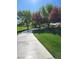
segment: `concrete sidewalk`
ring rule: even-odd
[[[54,59],[54,58],[45,48],[36,38],[33,34],[32,31],[25,31],[23,32],[17,36],[17,59]]]

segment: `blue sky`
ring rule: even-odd
[[[17,10],[30,10],[32,12],[40,10],[38,9],[42,7],[40,6],[43,6],[47,4],[52,4],[56,6],[61,6],[61,0],[17,0]]]

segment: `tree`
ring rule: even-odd
[[[21,22],[17,25],[20,26],[24,26],[24,19],[23,12],[22,11],[18,11],[17,14],[17,20],[18,20]]]
[[[18,16],[17,17],[21,19],[23,23],[23,24],[27,26],[27,29],[29,29],[30,19],[31,21],[31,15],[30,11],[29,11],[23,10],[25,11],[18,11],[17,14]]]
[[[42,18],[40,14],[40,12],[35,12],[37,13],[33,13],[32,16],[32,20],[34,20],[34,24],[36,28],[36,25],[39,25],[40,28],[41,26],[40,27],[42,19]]]
[[[53,5],[52,4],[48,4],[47,6],[46,4],[46,9],[48,13],[49,14],[53,8]]]
[[[42,18],[42,22],[45,23],[49,20],[47,19],[48,17],[48,11],[47,11],[45,6],[43,6],[40,11]]]
[[[29,28],[31,18],[31,14],[30,11],[23,11],[24,20],[25,24],[27,27],[28,30]]]
[[[60,8],[54,7],[49,14],[49,20],[54,23],[59,22],[61,22],[61,12]]]
[[[53,5],[52,4],[48,4],[48,5],[42,7],[41,9],[41,13],[43,20],[42,18],[43,23],[47,23],[49,29],[49,24],[50,22],[48,18],[49,14],[53,8]]]

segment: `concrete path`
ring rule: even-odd
[[[36,38],[33,34],[32,31],[28,30],[30,31],[25,31],[18,35],[17,38],[17,59],[55,59],[53,57],[45,48]]]

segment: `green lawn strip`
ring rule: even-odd
[[[18,34],[28,29],[27,28],[26,26],[25,26],[17,26],[17,34]],[[32,26],[29,26],[29,29],[32,29]]]
[[[17,31],[20,31],[27,30],[27,27],[25,26],[17,26]],[[32,29],[32,26],[29,26],[29,29]]]
[[[27,27],[22,26],[24,27],[18,27],[17,25],[17,31],[20,31],[28,29],[27,28]]]
[[[59,39],[61,39],[59,35],[54,34],[50,33],[43,33],[37,34],[39,33],[34,33],[34,34],[37,38],[45,47],[45,49],[46,47],[48,51],[57,59],[61,59],[61,40]]]
[[[18,34],[28,29],[26,28],[28,27],[23,26],[17,26],[17,34]]]

